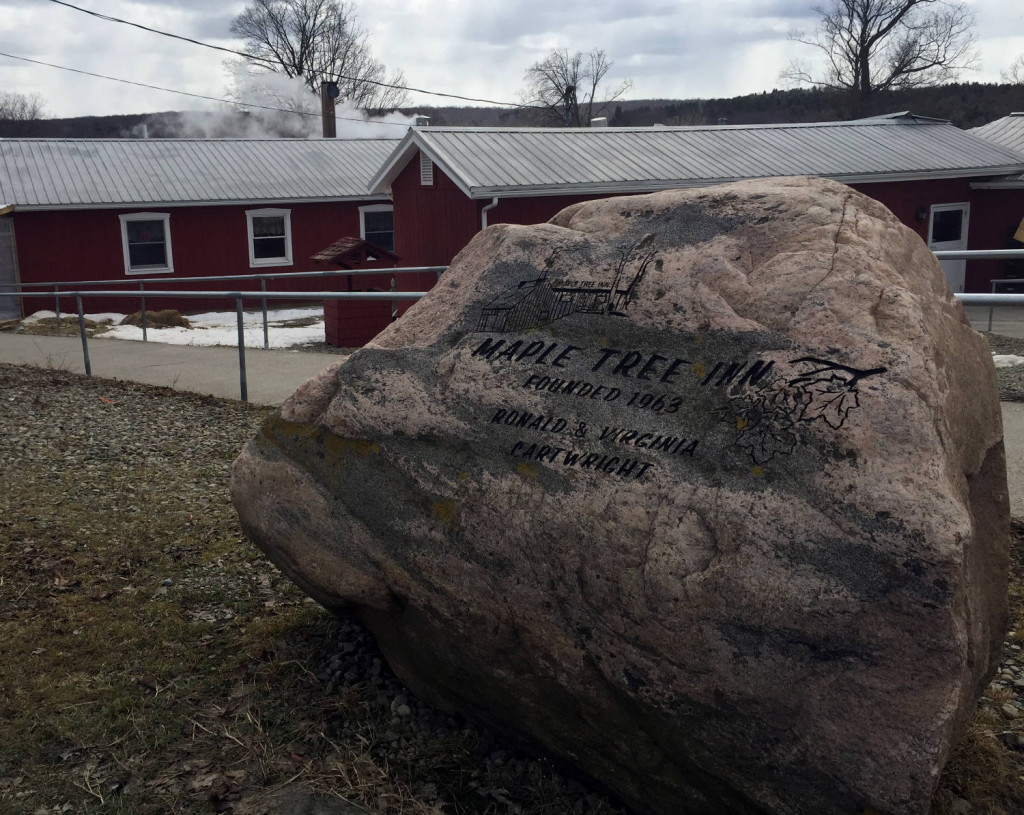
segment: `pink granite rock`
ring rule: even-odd
[[[987,344],[969,326],[924,243],[880,205],[843,185],[815,179],[781,179],[591,202],[570,207],[544,226],[493,226],[472,240],[432,292],[368,346],[301,388],[247,445],[234,466],[233,495],[247,533],[287,574],[328,609],[360,613],[400,677],[422,696],[531,737],[603,782],[643,813],[925,813],[941,770],[995,664],[1005,627],[1008,513],[1000,413]]]

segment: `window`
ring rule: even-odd
[[[935,243],[961,240],[964,214],[963,210],[957,209],[947,209],[945,210],[934,210],[932,214],[931,241]]]
[[[382,249],[394,252],[394,234],[393,205],[371,205],[360,207],[361,235],[362,239]]]
[[[249,245],[250,267],[292,265],[292,248],[290,224],[290,210],[278,209],[246,210]]]
[[[133,213],[119,216],[121,224],[125,270],[125,274],[173,273],[173,266],[168,213]]]

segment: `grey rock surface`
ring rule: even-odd
[[[233,496],[246,532],[298,584],[329,609],[358,609],[398,674],[418,694],[533,738],[605,783],[641,813],[925,813],[943,764],[997,663],[1005,626],[1008,511],[999,406],[991,357],[946,287],[937,263],[920,240],[877,203],[832,181],[784,179],[591,202],[568,208],[547,225],[490,227],[462,252],[434,290],[369,346],[302,386],[243,451],[234,467]]]

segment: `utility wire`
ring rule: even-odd
[[[252,54],[215,45],[172,33],[156,29],[116,17],[92,11],[62,0],[51,0],[49,1],[106,21],[127,25],[156,34],[176,39],[211,49],[239,56],[247,60],[261,65],[267,62]],[[467,101],[484,103],[508,107],[522,107],[546,109],[540,106],[492,100],[439,92],[367,79],[358,78],[338,74],[339,79],[375,85],[381,87]]]
[[[212,101],[250,108],[308,116],[321,117],[320,113],[239,102],[232,100],[173,89],[105,75],[6,53],[0,51],[0,56],[84,75],[141,87]],[[341,120],[369,124],[384,124],[408,128],[409,124],[405,123],[382,121],[373,121],[348,117],[335,117]]]

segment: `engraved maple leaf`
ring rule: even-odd
[[[799,421],[813,421],[819,418],[835,430],[842,427],[850,411],[859,406],[858,391],[849,378],[834,374],[804,383],[800,388],[804,399],[804,404],[799,417]]]
[[[761,465],[772,459],[777,454],[791,454],[795,446],[796,437],[792,430],[794,423],[793,416],[803,407],[795,398],[794,393],[787,389],[783,383],[777,381],[772,387],[732,400],[725,419],[734,423],[737,434],[735,445],[748,450],[755,464]]]
[[[795,364],[803,363],[813,365],[814,369],[789,381],[788,385],[796,390],[803,405],[796,420],[810,422],[820,419],[834,429],[842,427],[850,411],[859,405],[858,384],[862,379],[886,372],[887,368],[857,369],[830,360],[808,357],[791,361]]]
[[[796,436],[787,428],[766,420],[757,426],[740,432],[735,445],[749,451],[755,464],[761,465],[767,463],[777,454],[792,454],[796,444]]]

